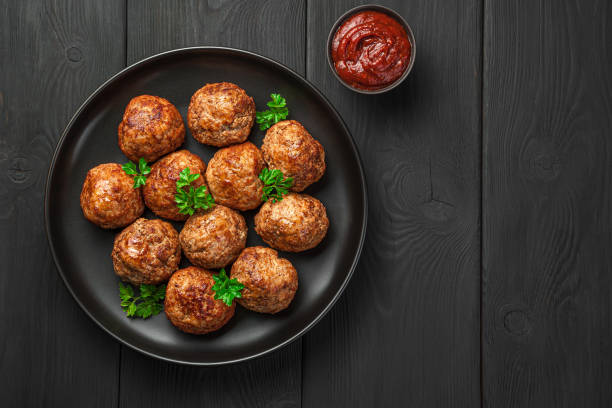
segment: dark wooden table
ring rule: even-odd
[[[26,1],[0,0],[0,302],[0,405],[4,407],[152,407],[175,406],[242,407],[610,407],[612,396],[612,5],[608,0],[398,0],[381,2],[400,12],[410,23],[419,44],[415,68],[405,84],[390,94],[370,97],[349,92],[334,79],[325,59],[325,41],[333,21],[359,1],[87,0]],[[119,344],[89,320],[72,299],[57,274],[48,249],[43,226],[43,191],[50,158],[63,128],[82,101],[109,76],[140,59],[165,50],[196,45],[222,45],[250,50],[280,61],[305,76],[327,95],[348,123],[362,155],[369,186],[369,224],[365,250],[351,284],[331,313],[300,340],[271,355],[246,363],[216,368],[194,368],[158,362]]]

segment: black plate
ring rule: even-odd
[[[329,310],[347,285],[359,257],[365,234],[367,211],[365,179],[358,153],[351,135],[336,111],[317,89],[290,69],[270,59],[241,50],[212,47],[199,47],[169,51],[141,61],[125,69],[106,82],[87,99],[69,123],[57,146],[48,175],[45,199],[45,220],[48,239],[59,272],[72,295],[89,316],[107,332],[125,344],[146,354],[169,361],[201,365],[217,365],[249,359],[282,347],[306,332]],[[114,275],[110,255],[116,231],[103,230],[90,223],[83,217],[79,204],[79,195],[87,170],[101,163],[110,162],[123,163],[127,161],[117,146],[117,128],[128,100],[139,94],[150,94],[164,97],[173,103],[185,118],[191,95],[204,84],[222,81],[234,82],[255,99],[258,110],[263,110],[271,92],[279,92],[287,99],[291,118],[299,121],[325,146],[327,170],[323,178],[305,191],[319,199],[326,205],[330,222],[329,234],[317,248],[300,254],[280,253],[296,266],[299,276],[299,289],[289,309],[273,316],[259,314],[237,307],[235,317],[219,332],[202,336],[184,334],[173,327],[163,313],[146,320],[125,318],[118,296],[118,278]],[[208,161],[216,150],[196,142],[188,132],[185,147]],[[249,225],[248,246],[264,244],[253,230],[253,211],[245,214]],[[249,139],[260,147],[264,133],[255,126]],[[148,210],[144,217],[155,218]]]

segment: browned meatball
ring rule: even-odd
[[[216,269],[224,267],[235,259],[245,247],[247,235],[247,227],[244,217],[236,211],[221,205],[215,205],[212,209],[198,212],[188,219],[180,233],[180,243],[185,255],[191,263],[206,268]]]
[[[255,217],[255,230],[267,244],[277,249],[290,252],[301,252],[315,247],[322,241],[327,232],[329,225],[325,207],[320,201],[315,198],[305,194],[290,193],[284,196],[282,200],[275,203],[267,200]]]
[[[266,132],[261,150],[268,168],[281,170],[285,177],[294,177],[294,183],[291,190],[299,192],[320,179],[323,175],[326,169],[324,149],[320,143],[312,137],[308,131],[298,122],[294,120],[287,120],[276,123]]]
[[[142,215],[144,206],[140,189],[133,189],[133,178],[124,172],[121,165],[114,163],[100,164],[88,171],[80,196],[80,203],[84,216],[93,223],[105,229],[119,228],[128,225]]]
[[[174,272],[167,285],[164,307],[166,315],[173,325],[185,332],[195,334],[204,334],[218,330],[228,322],[234,314],[236,305],[233,301],[231,306],[227,306],[222,300],[214,299],[214,292],[212,288],[214,281],[212,272],[198,267],[191,266]]]
[[[200,143],[220,147],[243,142],[247,139],[253,124],[255,116],[255,105],[253,99],[247,95],[243,89],[232,83],[223,82],[204,85],[192,96],[188,111],[188,125],[194,138]]]
[[[262,155],[258,148],[250,142],[232,146],[218,150],[209,162],[206,172],[206,179],[211,193],[216,203],[232,208],[243,211],[257,208],[262,203],[261,198],[263,194],[263,184],[259,178],[259,174],[264,166]]]
[[[112,253],[112,259],[115,272],[122,280],[136,285],[145,284],[158,284],[168,280],[172,274],[178,269],[181,253],[177,231],[167,222],[158,219],[152,220],[140,218],[116,236]]]
[[[191,174],[200,174],[200,176],[190,184],[195,188],[205,185],[205,176],[206,164],[196,155],[186,150],[180,150],[164,157],[153,165],[143,188],[143,194],[145,203],[147,207],[160,217],[178,221],[183,221],[187,219],[188,215],[179,213],[179,210],[175,201],[176,185],[180,172],[188,167]]]
[[[298,278],[297,271],[287,259],[278,257],[278,252],[270,248],[259,246],[246,248],[232,266],[230,278],[235,278],[245,286],[241,292],[242,298],[236,299],[243,307],[256,312],[273,314],[287,308],[293,299],[298,287]]]
[[[148,95],[141,95],[132,99],[127,106],[121,123],[118,128],[118,137],[119,147],[130,160],[138,161],[142,156],[147,162],[154,161],[160,157],[175,150],[184,143],[185,128],[180,114],[174,105],[164,98]]]

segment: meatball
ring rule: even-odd
[[[145,284],[158,284],[168,280],[173,273],[178,269],[181,255],[178,232],[167,222],[158,219],[152,220],[140,218],[116,236],[112,253],[112,259],[115,272],[122,280],[136,285]]]
[[[118,138],[119,146],[123,153],[131,160],[137,161],[142,157],[148,162],[154,161],[160,157],[175,150],[184,143],[185,129],[182,118],[174,105],[164,98],[148,95],[141,95],[132,99],[127,106],[121,123],[118,128]]]
[[[188,168],[193,175],[197,173],[201,175],[190,184],[195,188],[205,185],[205,176],[206,164],[196,155],[186,150],[180,150],[164,157],[153,165],[143,188],[143,195],[146,206],[159,216],[165,218],[176,221],[183,221],[187,219],[188,215],[179,213],[179,210],[175,201],[176,185],[180,172]]]
[[[243,211],[257,208],[261,203],[263,192],[263,183],[258,177],[264,165],[262,155],[258,148],[250,142],[232,146],[218,150],[209,162],[206,172],[206,179],[211,193],[216,203],[232,208]]]
[[[329,225],[325,207],[320,201],[315,198],[305,194],[290,193],[275,203],[269,201],[265,203],[255,217],[255,230],[267,244],[277,249],[290,252],[301,252],[315,247],[322,241],[327,232]]]
[[[245,247],[247,235],[247,227],[244,217],[236,211],[221,205],[215,205],[212,209],[197,212],[188,219],[179,235],[181,247],[191,263],[206,268],[216,269],[224,267],[235,259]]]
[[[119,228],[128,225],[141,216],[144,211],[144,206],[140,189],[133,188],[133,178],[124,172],[121,165],[114,163],[100,164],[88,171],[80,196],[80,203],[84,216],[93,223],[105,229]]]
[[[186,268],[179,270],[172,275],[167,285],[164,307],[166,315],[173,325],[182,331],[194,334],[204,334],[218,330],[228,322],[234,314],[236,305],[233,301],[231,306],[227,306],[221,299],[214,299],[214,292],[211,288],[214,284],[213,275],[211,271],[197,267],[191,266]]]
[[[278,257],[278,252],[270,248],[258,246],[246,248],[240,255],[232,267],[230,277],[238,280],[244,287],[241,292],[242,298],[236,299],[243,307],[256,312],[274,314],[287,308],[293,299],[298,287],[298,278],[297,271],[287,259]]]
[[[247,139],[255,118],[255,104],[252,98],[248,96],[243,89],[232,83],[223,82],[219,83],[207,84],[201,88],[192,96],[188,111],[188,125],[194,138],[200,143],[220,147],[243,142]]]
[[[293,177],[294,183],[291,190],[299,192],[320,179],[323,175],[326,169],[324,149],[320,143],[312,137],[308,131],[298,122],[294,120],[287,120],[276,123],[266,132],[261,150],[268,168],[281,170],[285,177]]]

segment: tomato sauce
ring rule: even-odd
[[[331,54],[337,74],[348,84],[358,89],[373,90],[384,88],[400,78],[409,65],[411,50],[411,45],[405,29],[398,21],[385,13],[374,11],[363,11],[350,16],[339,28],[333,37]]]

